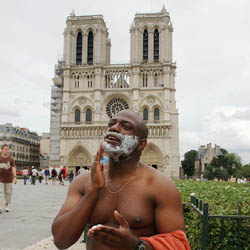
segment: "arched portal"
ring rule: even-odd
[[[159,170],[159,171],[164,172],[163,169],[164,160],[163,159],[163,155],[160,149],[155,144],[151,143],[149,143],[144,150],[141,157],[141,161],[149,166],[153,167]]]
[[[73,170],[75,173],[79,168],[84,167],[90,167],[92,164],[92,162],[90,154],[87,149],[85,149],[82,145],[78,145],[69,153],[67,165],[69,169],[69,170]]]

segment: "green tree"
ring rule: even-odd
[[[181,164],[184,170],[184,174],[186,174],[188,176],[193,176],[194,172],[194,167],[195,159],[197,152],[196,150],[191,150],[187,152],[184,155],[184,160],[181,161]]]
[[[236,172],[237,173],[237,177],[241,172],[237,171],[242,168],[242,164],[241,159],[237,154],[233,153],[228,153],[228,151],[224,149],[221,150],[223,154],[213,158],[213,159],[209,165],[206,169],[204,173],[204,177],[210,179],[218,178],[219,179],[223,180],[227,180],[232,176],[236,176]]]
[[[243,177],[248,179],[249,177],[250,179],[250,163],[248,164],[247,164],[242,167],[238,169],[237,170],[235,175],[236,177],[241,178]]]

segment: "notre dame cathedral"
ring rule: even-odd
[[[178,113],[175,98],[175,75],[176,65],[172,60],[172,35],[173,29],[169,14],[164,7],[159,13],[150,13],[136,14],[130,29],[130,64],[110,64],[110,56],[111,40],[104,20],[102,15],[77,16],[73,13],[67,18],[64,33],[64,44],[63,59],[56,64],[54,83],[51,92],[50,148],[50,166],[66,166],[68,170],[76,171],[83,166],[91,166],[95,155],[106,130],[108,120],[119,111],[125,109],[131,109],[140,115],[148,126],[149,133],[148,144],[142,154],[141,161],[172,177],[179,177],[179,162]]]

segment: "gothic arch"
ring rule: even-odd
[[[156,121],[154,122],[159,121],[163,119],[163,112],[162,108],[158,105],[157,104],[152,107],[153,115],[153,120]],[[155,112],[156,110],[157,108],[159,113],[158,116],[159,114],[159,119],[156,119],[157,116]]]
[[[139,31],[142,35],[145,29],[147,29],[149,34],[151,32],[153,31],[153,26],[150,24],[143,24],[139,26]]]
[[[85,106],[89,106],[93,108],[94,107],[94,103],[93,102],[90,98],[81,96],[79,97],[78,97],[72,102],[70,110],[72,110],[73,107],[77,105],[77,106],[81,106],[81,107]]]
[[[145,24],[146,25],[143,25],[140,29],[141,33],[143,33],[146,29],[149,33],[149,26]]]
[[[86,105],[83,109],[83,113],[84,121],[85,123],[89,123],[90,124],[94,122],[94,110],[95,110],[92,106],[88,105]],[[91,110],[91,121],[87,121],[87,118],[86,120],[87,116],[87,111],[88,109]]]
[[[88,25],[88,27],[86,29],[85,34],[88,35],[91,30],[92,32],[94,37],[96,35],[97,31],[96,27],[92,25]]]
[[[78,33],[81,32],[83,36],[84,32],[84,31],[81,27],[77,27],[77,28],[72,31],[74,32],[72,32],[75,37],[77,37]]]
[[[158,167],[156,168],[162,172],[163,172],[163,170],[164,160],[163,155],[161,151],[158,146],[157,146],[153,143],[149,143],[146,147],[142,153],[141,160],[141,162],[153,167],[156,166]]]
[[[153,32],[157,29],[160,35],[162,29],[161,26],[157,25],[154,25],[152,28]]]
[[[81,107],[79,105],[75,105],[74,107],[73,105],[72,112],[75,112],[76,108],[77,109],[81,110]]]
[[[66,164],[68,167],[85,166],[91,166],[92,164],[91,156],[87,149],[82,145],[79,142],[71,151],[66,158]]]
[[[160,108],[160,110],[163,110],[164,105],[163,104],[159,97],[155,95],[149,94],[151,95],[148,95],[142,98],[139,103],[139,108],[141,112],[142,110],[142,109],[145,105],[149,107],[149,110],[152,110],[152,107],[156,105],[158,105]]]

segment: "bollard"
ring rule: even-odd
[[[208,203],[204,203],[203,209],[202,224],[202,250],[206,250],[207,248],[207,244],[208,228]]]

